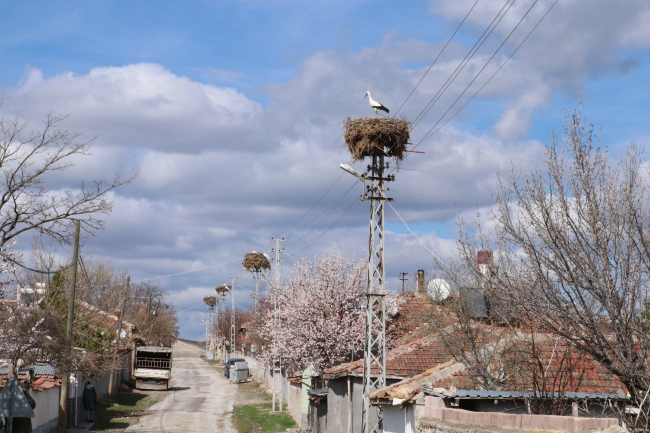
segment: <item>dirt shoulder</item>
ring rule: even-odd
[[[287,414],[270,415],[269,413],[272,409],[272,400],[265,388],[260,382],[254,381],[239,384],[236,398],[236,402],[233,411],[233,424],[239,433],[265,432],[284,432],[289,428],[296,428],[297,426],[291,415]]]
[[[95,423],[87,425],[83,423],[79,426],[81,430],[75,429],[68,430],[71,432],[92,430],[90,431],[114,432],[123,431],[131,425],[137,423],[147,409],[168,396],[165,392],[158,391],[140,390],[135,389],[130,392],[120,392],[111,398],[110,402],[106,404],[100,403],[97,408],[95,414]]]

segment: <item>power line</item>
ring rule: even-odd
[[[320,213],[316,218],[312,219],[312,221],[317,218],[321,215],[331,207],[331,209],[317,224],[304,234],[294,241],[286,245],[285,248],[296,244],[308,234],[310,233],[318,227],[336,208],[350,192],[356,185],[360,180],[356,179],[350,188],[334,203]]]
[[[400,170],[413,171],[430,172],[434,173],[445,172],[449,172],[458,173],[457,170],[452,171],[446,170],[431,170],[415,168],[406,168],[400,167],[399,171]],[[454,166],[450,166],[446,165],[443,167],[448,168],[464,169],[471,170],[472,170],[494,171],[494,168],[484,168],[474,167]]]
[[[418,144],[419,145],[423,141],[436,133],[450,121],[471,102],[474,98],[492,79],[509,61],[538,26],[553,8],[557,4],[558,0],[556,0],[538,22],[514,51],[489,79],[478,90],[472,96],[457,112],[435,131],[429,136],[422,139]]]
[[[519,152],[545,153],[547,150],[534,150],[526,149],[504,148],[489,147],[473,146],[451,146],[435,144],[431,144],[430,147],[444,147],[447,149],[467,149],[490,150],[498,151]]]
[[[493,159],[503,159],[510,160],[525,161],[542,162],[546,162],[546,160],[532,159],[526,159],[506,157],[501,157],[481,155],[463,155],[456,153],[429,153],[432,155],[451,155],[456,156],[469,157]]]
[[[424,243],[410,228],[401,216],[396,210],[391,203],[387,199],[386,203],[388,203],[391,208],[399,218],[407,229],[414,236],[415,236],[425,249],[436,259],[441,263],[448,267],[449,267],[445,262],[441,260],[438,256],[427,247]]]
[[[65,267],[55,271],[43,271],[31,268],[24,265],[10,257],[10,256],[3,253],[0,253],[4,260],[7,260],[16,265],[30,271],[42,274],[55,274],[59,272],[63,272],[75,265],[78,262],[75,260],[69,265]]]
[[[288,230],[293,226],[299,222],[305,216],[319,203],[340,180],[344,175],[346,173],[342,173],[339,177],[326,191],[304,214],[297,220],[286,229],[279,234],[281,235]],[[296,229],[296,230],[287,235],[287,237],[290,236],[301,229]],[[272,244],[272,240],[269,246],[269,248]],[[309,224],[308,222],[303,228]]]
[[[464,197],[481,198],[485,198],[488,196],[484,195],[470,195],[463,193],[447,193],[427,192],[415,191],[395,190],[391,190],[391,192],[399,192],[404,193],[421,194],[441,196],[451,196],[456,197],[460,196]]]
[[[494,53],[483,66],[479,72],[475,76],[453,103],[445,112],[424,137],[418,144],[418,145],[427,138],[427,137],[431,132],[442,120],[475,81],[481,74],[492,60],[497,54],[503,46],[509,39],[523,21],[528,15],[533,8],[538,2],[540,0],[535,0],[533,3],[516,25],[511,31],[508,35],[503,41]],[[416,145],[414,148],[418,146]]]
[[[485,30],[445,82],[425,107],[418,115],[413,122],[415,128],[419,123],[451,85],[460,74],[465,67],[478,51],[491,34],[496,27],[514,4],[517,0],[513,0],[510,4],[510,0],[506,0],[506,2]],[[503,12],[507,5],[508,7],[505,12]]]
[[[394,117],[398,114],[403,107],[410,98],[437,61],[461,27],[475,7],[479,0],[476,1],[466,15],[462,21],[448,40],[440,52],[434,60],[427,70],[420,79],[414,88],[393,116]]]
[[[359,203],[359,201],[355,199],[347,210],[322,233],[303,248],[294,254],[296,254],[296,255],[308,248],[310,246],[318,240],[324,235],[336,224],[345,216],[350,212],[355,205]]]

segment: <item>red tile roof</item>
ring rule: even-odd
[[[119,317],[113,314],[111,314],[83,301],[76,301],[76,313],[78,318],[88,320],[88,325],[95,328],[99,329],[103,332],[115,332],[119,321]],[[132,336],[132,330],[136,327],[128,321],[122,321],[122,328],[125,332],[127,342]]]
[[[386,357],[386,375],[400,378],[411,377],[421,373],[439,364],[449,361],[451,357],[448,352],[440,341],[431,335],[427,335],[413,340],[387,352]],[[333,378],[350,375],[363,375],[363,359],[357,361],[340,365],[325,369],[323,372],[326,378]],[[378,371],[373,366],[373,372]]]
[[[393,330],[399,337],[403,337],[415,331],[425,323],[427,322],[427,317],[435,306],[428,295],[417,292],[406,292],[397,296],[397,301],[400,305],[398,311],[387,326]]]
[[[505,383],[500,386],[501,390],[550,393],[554,392],[561,393],[571,392],[605,394],[627,394],[626,388],[617,377],[607,371],[597,362],[587,355],[578,351],[561,340],[544,336],[536,345],[534,356],[530,356],[530,347],[526,349],[525,343],[516,342],[503,351]],[[481,389],[473,378],[470,370],[465,370],[431,384],[434,388],[477,390]],[[513,362],[507,363],[510,355]],[[518,354],[526,357],[516,358]]]
[[[61,386],[62,379],[60,375],[35,375],[35,376],[32,382],[32,389],[38,391],[43,391],[52,388],[56,386]],[[0,390],[4,387],[9,378],[7,374],[0,376]],[[19,383],[26,379],[26,375],[18,375]]]

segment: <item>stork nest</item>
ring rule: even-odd
[[[225,293],[230,291],[229,285],[223,284],[215,288],[217,293]]]
[[[247,253],[244,258],[243,265],[244,269],[248,271],[259,271],[263,269],[270,269],[271,265],[268,259],[264,254],[253,251],[254,252]]]
[[[204,303],[211,307],[216,305],[217,303],[217,298],[214,296],[207,296],[203,298]]]
[[[383,156],[393,157],[398,160],[402,160],[405,156],[406,146],[410,139],[410,123],[404,119],[386,118],[348,118],[344,123],[345,130],[344,135],[345,141],[354,161],[360,161],[367,157],[385,155]]]

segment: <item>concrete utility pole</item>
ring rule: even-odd
[[[231,278],[232,283],[231,288],[232,309],[231,312],[231,350],[229,359],[234,356],[236,336],[235,321],[235,282],[237,278]]]
[[[66,340],[66,345],[65,349],[70,358],[72,357],[72,337],[74,314],[74,306],[77,272],[77,263],[79,255],[80,221],[78,219],[75,224],[73,255],[72,259],[73,261],[71,280],[69,292],[69,298]],[[57,433],[65,433],[67,420],[67,416],[66,412],[68,393],[68,386],[70,365],[71,359],[64,364],[64,371],[62,371],[62,381],[60,397],[58,426]]]
[[[370,224],[367,284],[366,327],[365,332],[363,388],[362,433],[381,433],[383,429],[383,415],[381,406],[376,406],[378,419],[377,425],[371,424],[369,415],[370,409],[369,392],[386,387],[386,368],[385,293],[384,240],[384,217],[385,201],[393,201],[384,194],[384,182],[395,180],[392,176],[384,177],[384,170],[388,167],[388,163],[384,164],[384,155],[372,155],[372,164],[369,168],[369,176],[363,176],[364,183],[368,179],[371,183],[361,200],[370,200]],[[371,373],[374,366],[376,373]]]
[[[256,314],[259,310],[259,281],[261,277],[261,271],[262,270],[258,269],[254,271],[253,272],[253,277],[255,280],[255,292],[254,305]]]
[[[113,395],[114,391],[114,384],[113,386],[115,367],[117,358],[118,346],[121,338],[123,319],[127,302],[130,285],[130,276],[128,276],[127,281],[123,289],[122,296],[123,301],[120,310],[120,315],[118,319],[118,323],[116,333],[116,337],[115,344],[113,352],[113,365],[111,369],[109,385],[109,395]]]
[[[272,411],[276,411],[276,394],[279,394],[279,411],[282,411],[282,401],[283,399],[281,386],[279,390],[276,387],[276,374],[282,376],[281,357],[280,355],[277,360],[274,360],[273,377],[273,392]],[[280,248],[280,242],[284,242],[284,238],[280,239],[271,238],[276,243],[276,247],[271,251],[275,253],[275,277],[277,284],[280,284],[281,278],[281,254],[285,250]],[[277,302],[277,293],[274,293],[274,322],[273,351],[275,354],[277,350],[275,331],[277,332],[279,325],[279,318],[277,312],[278,307]]]
[[[222,312],[221,319],[224,323],[225,325],[226,317],[226,296],[225,292],[221,292],[222,300]],[[222,361],[224,364],[226,363],[227,353],[225,345],[225,336],[226,335],[222,336],[222,344],[223,354]]]
[[[402,282],[402,289],[401,293],[403,294],[405,291],[405,281],[408,281],[409,278],[405,275],[409,274],[406,272],[400,272],[401,277],[400,279]]]
[[[215,290],[217,294],[217,302],[220,295],[222,308],[221,314],[218,319],[218,326],[221,326],[221,323],[226,320],[226,307],[225,302],[226,292],[231,290],[227,287],[227,283],[222,285],[218,286]],[[225,340],[226,336],[225,335],[221,337],[221,348],[222,348],[220,357],[222,362],[225,363],[226,361],[227,353],[225,345]],[[217,305],[217,314],[218,312],[218,303]]]

